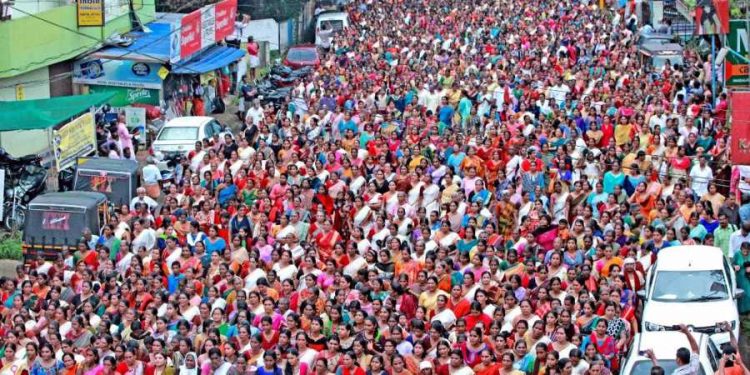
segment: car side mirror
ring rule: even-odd
[[[646,291],[642,289],[636,292],[636,295],[640,298],[645,300],[646,298]]]
[[[745,293],[745,291],[744,290],[740,288],[736,288],[735,291],[735,296],[734,294],[735,299],[739,299],[744,297]]]

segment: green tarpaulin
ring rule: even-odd
[[[68,122],[73,118],[88,110],[91,106],[97,106],[107,102],[114,95],[110,93],[99,93],[97,94],[57,97],[47,99],[16,101],[0,101],[0,132],[7,131],[22,130],[45,129]]]

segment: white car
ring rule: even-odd
[[[180,117],[172,119],[161,128],[152,145],[152,150],[154,155],[160,154],[164,155],[177,153],[185,155],[194,150],[196,142],[201,141],[207,138],[212,138],[214,134],[220,134],[223,138],[224,134],[231,134],[217,121],[211,117],[188,116],[190,117]]]
[[[652,361],[644,355],[646,350],[652,350],[660,367],[664,368],[666,374],[671,374],[677,366],[675,359],[678,348],[690,348],[689,342],[683,333],[678,331],[664,331],[662,332],[644,332],[635,335],[633,344],[629,352],[623,361],[621,374],[638,375],[648,375],[653,365]],[[717,370],[722,354],[722,345],[729,342],[729,333],[720,333],[711,335],[695,332],[691,332],[700,349],[700,368],[698,375],[714,374]]]
[[[326,12],[317,16],[316,25],[316,35],[315,44],[318,46],[324,46],[323,39],[322,40],[320,33],[324,25],[331,27],[329,32],[336,33],[349,27],[349,18],[347,12]]]
[[[675,246],[661,250],[654,265],[649,269],[644,290],[638,293],[645,303],[642,316],[642,332],[665,330],[679,324],[684,324],[699,330],[714,328],[718,323],[729,322],[736,337],[739,337],[739,320],[736,300],[745,293],[736,287],[735,272],[719,248],[706,246]]]

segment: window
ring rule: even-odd
[[[165,127],[159,135],[157,140],[168,141],[194,141],[198,139],[198,128],[194,127]]]
[[[343,20],[326,20],[321,22],[321,29],[323,25],[327,25],[327,27],[331,28],[333,32],[338,32],[344,29],[344,24]]]
[[[292,48],[294,49],[290,49],[287,58],[291,61],[313,61],[317,58],[317,54],[315,50],[309,49],[296,49]]]
[[[717,270],[695,271],[659,271],[656,275],[651,298],[656,301],[667,302],[696,302],[716,300],[723,300],[729,298],[729,292],[726,279],[722,270]]]
[[[70,230],[70,213],[49,211],[45,211],[47,212],[43,212],[42,227],[45,230],[55,230],[66,231]]]

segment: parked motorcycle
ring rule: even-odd
[[[0,169],[5,169],[5,179],[4,184],[5,188],[4,195],[5,200],[4,204],[3,217],[4,226],[9,230],[20,229],[25,221],[26,205],[34,198],[46,190],[47,169],[41,165],[41,159],[36,155],[28,155],[21,157],[15,157],[6,152],[3,148],[0,148]]]
[[[25,165],[17,176],[6,176],[5,186],[11,186],[5,190],[4,215],[4,227],[9,230],[21,230],[24,224],[27,210],[27,205],[31,200],[45,191],[48,171],[38,163]]]

